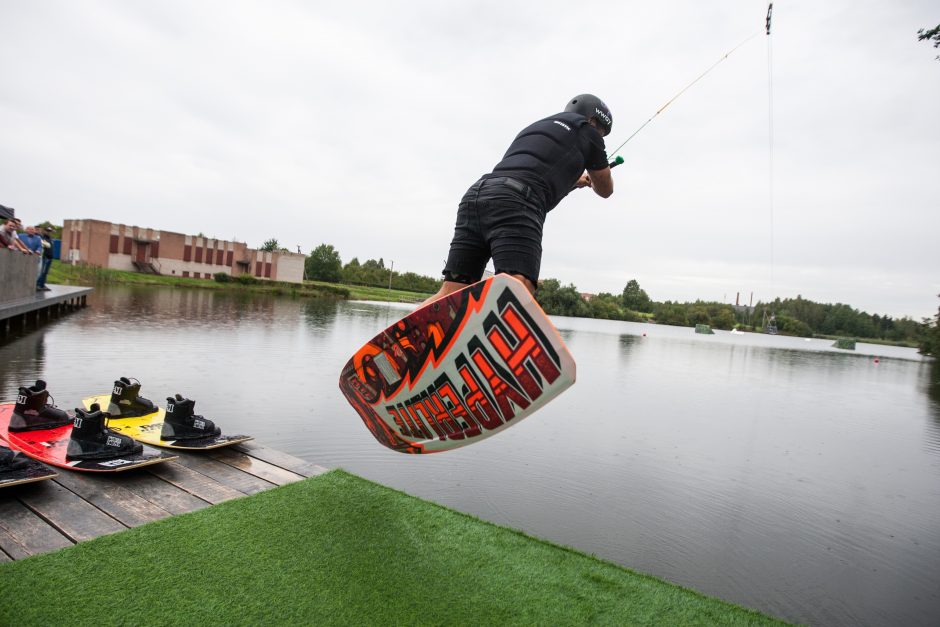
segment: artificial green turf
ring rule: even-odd
[[[673,585],[386,488],[341,471],[335,472],[81,544],[57,552],[0,565],[0,624],[45,625],[355,624],[567,625],[595,623],[625,625],[763,625],[780,623],[763,615]]]

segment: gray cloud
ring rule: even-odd
[[[403,269],[436,275],[446,254],[457,201],[467,185],[493,165],[521,126],[559,109],[570,95],[593,90],[615,110],[614,146],[699,73],[763,25],[765,6],[741,0],[712,3],[535,3],[388,3],[56,2],[4,3],[0,9],[0,186],[3,204],[14,206],[27,221],[87,217],[242,239],[255,246],[270,237],[307,251],[323,241],[334,244],[345,258],[384,257]],[[917,30],[938,20],[931,3],[840,3],[787,2],[776,7],[772,42],[774,90],[774,254],[771,268],[767,43],[763,34],[747,43],[662,113],[622,151],[627,163],[615,172],[617,192],[606,202],[582,190],[568,197],[547,220],[543,272],[585,290],[618,292],[634,277],[657,299],[731,299],[737,290],[763,298],[797,295],[893,315],[927,316],[937,310],[940,220],[936,195],[940,63],[933,49],[915,39]]]

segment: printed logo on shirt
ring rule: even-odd
[[[560,121],[554,119],[554,123],[559,125],[563,127],[566,131],[571,131],[571,127],[568,125]]]

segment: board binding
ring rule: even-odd
[[[16,432],[7,431],[15,404],[0,404],[0,433],[10,448],[44,464],[56,467],[85,472],[120,472],[139,467],[176,460],[178,456],[146,449],[141,453],[104,459],[84,460],[69,460],[66,454],[72,428],[71,424],[50,429]]]
[[[111,429],[145,444],[158,447],[179,450],[210,450],[224,447],[252,440],[254,436],[244,435],[222,435],[186,440],[161,440],[162,427],[165,417],[165,408],[158,408],[155,412],[137,417],[113,417],[109,419],[107,426]],[[107,407],[111,398],[111,394],[104,394],[83,399],[83,404],[86,409],[90,409],[91,405],[96,403],[101,407]]]

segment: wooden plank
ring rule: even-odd
[[[274,484],[237,469],[206,456],[202,453],[185,453],[180,450],[179,464],[209,477],[222,484],[246,494],[253,494],[272,488]]]
[[[17,500],[6,496],[0,500],[0,528],[4,533],[0,534],[0,548],[15,559],[72,546],[73,542]]]
[[[206,452],[181,453],[179,461],[155,465],[118,474],[63,472],[54,480],[31,485],[4,489],[0,496],[0,563],[19,559],[69,546],[77,542],[171,516],[204,508],[212,504],[255,493],[326,472],[326,468],[257,444],[250,442]]]
[[[249,456],[242,452],[225,449],[220,449],[210,454],[213,458],[245,472],[268,481],[277,485],[283,485],[304,479],[303,476]]]
[[[170,462],[166,464],[157,464],[147,467],[151,472],[141,468],[141,472],[128,473],[121,477],[123,487],[127,490],[174,515],[199,510],[208,506],[209,502],[201,499],[153,474],[152,470],[160,468],[176,462]]]
[[[232,449],[246,453],[250,456],[285,469],[305,477],[317,476],[330,470],[324,467],[259,444],[253,441],[232,446]]]
[[[125,526],[73,492],[53,481],[37,484],[35,489],[20,497],[25,505],[49,522],[70,539],[76,542],[124,530]]]
[[[155,466],[151,468],[151,472],[166,481],[199,498],[212,504],[223,502],[235,498],[246,496],[241,492],[222,484],[198,472],[177,463],[170,463]]]
[[[171,516],[170,512],[154,504],[125,488],[121,476],[95,476],[74,472],[62,472],[55,481],[128,527],[133,527]]]
[[[30,555],[17,539],[12,536],[3,529],[0,529],[0,555],[6,557],[6,561],[22,559]]]

